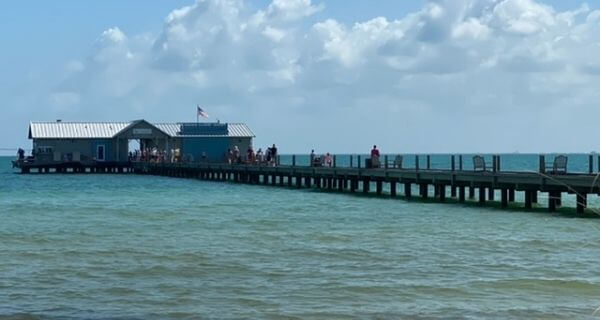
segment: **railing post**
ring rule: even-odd
[[[545,157],[544,155],[540,155],[539,158],[539,172],[541,173],[545,173]]]
[[[388,155],[384,155],[385,169],[388,169]]]
[[[589,174],[593,174],[594,168],[594,160],[593,155],[590,154],[589,157],[589,161],[588,159],[589,165]]]
[[[415,155],[415,167],[416,171],[419,171],[419,156],[417,155]]]
[[[500,155],[496,155],[497,161],[496,165],[497,167],[497,172],[500,172],[501,170],[501,166],[500,161],[501,163],[500,159]]]
[[[496,155],[492,155],[492,162],[493,172],[495,173],[497,170],[497,160]]]
[[[430,170],[431,168],[431,156],[429,155],[426,156],[427,162],[427,170]]]
[[[337,159],[336,155],[333,155],[333,167],[336,168],[337,164],[336,157]]]
[[[293,155],[292,158],[292,166],[294,166],[295,168],[296,164],[296,155]]]
[[[451,155],[451,170],[454,171],[455,171],[455,155]]]
[[[353,155],[350,155],[350,168],[353,168]]]
[[[360,170],[361,166],[361,156],[359,155],[357,156],[358,166],[357,166]]]

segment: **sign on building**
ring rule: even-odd
[[[136,135],[152,135],[152,129],[150,128],[136,128],[134,129],[133,130],[133,134]]]

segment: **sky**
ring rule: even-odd
[[[3,0],[0,21],[2,48],[0,52],[0,149],[31,146],[26,134],[29,121],[127,121],[141,118],[154,122],[195,122],[195,105],[200,104],[211,116],[212,121],[248,123],[256,135],[256,148],[276,143],[283,153],[331,152],[336,153],[368,152],[374,143],[388,153],[547,152],[581,152],[600,151],[595,135],[600,117],[600,1],[516,0],[343,0],[254,0],[86,1],[72,0],[51,1]]]

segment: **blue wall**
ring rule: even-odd
[[[99,139],[97,140],[93,140],[91,144],[92,148],[91,154],[95,157],[96,157],[97,153],[97,146],[100,145],[104,145],[105,147],[105,159],[104,161],[108,162],[117,160],[114,157],[115,151],[113,148],[113,143],[111,139]]]
[[[183,154],[186,155],[190,154],[194,156],[194,161],[201,161],[202,157],[202,152],[205,152],[207,156],[207,160],[211,162],[223,162],[225,159],[225,155],[229,147],[229,138],[225,137],[187,137],[182,139]]]

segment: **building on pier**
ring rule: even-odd
[[[86,165],[102,162],[120,163],[129,161],[130,145],[132,141],[136,141],[140,150],[156,148],[170,155],[172,150],[179,150],[181,155],[185,156],[189,159],[201,160],[209,162],[224,162],[227,150],[236,146],[241,150],[245,150],[252,145],[253,133],[246,124],[238,123],[153,123],[143,120],[139,120],[128,122],[64,122],[59,120],[55,122],[31,122],[29,128],[29,137],[33,142],[33,159],[29,160],[37,164],[80,163]]]

